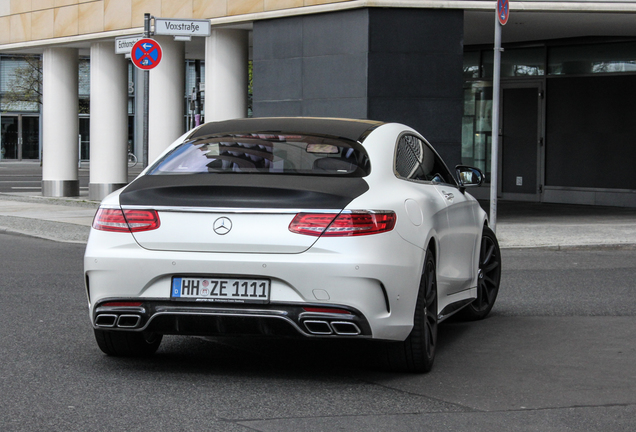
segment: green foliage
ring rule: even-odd
[[[2,96],[2,105],[4,111],[14,111],[32,110],[35,108],[25,109],[25,105],[42,104],[42,62],[40,56],[25,56],[15,60],[19,61],[19,66],[15,67],[13,71],[13,75],[10,79],[7,91]]]

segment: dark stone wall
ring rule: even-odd
[[[253,45],[253,112],[255,117],[274,116],[317,116],[363,118],[404,123],[421,132],[436,148],[451,168],[460,162],[461,142],[461,121],[463,108],[462,75],[463,49],[463,12],[459,10],[371,8],[254,22]]]
[[[376,9],[370,8],[368,90],[368,116],[373,119],[404,123],[419,131],[438,151],[451,169],[461,161],[461,125],[463,109],[463,10],[422,9]]]
[[[546,186],[632,189],[636,189],[636,179],[631,168],[636,158],[636,147],[634,140],[636,133],[636,76],[628,75],[581,77],[554,77],[547,80],[546,101],[547,105],[546,134]]]
[[[368,13],[366,9],[279,19],[255,22],[253,32],[253,112],[255,117],[274,116],[319,116],[361,118],[367,118],[366,84],[368,41]]]

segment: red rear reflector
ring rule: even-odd
[[[160,224],[160,220],[157,212],[153,210],[125,210],[104,208],[100,208],[96,214],[93,223],[93,228],[99,230],[115,232],[136,232],[152,230],[159,228]]]
[[[142,302],[130,302],[122,301],[120,302],[109,302],[101,304],[100,306],[109,307],[140,307],[142,304]]]
[[[292,232],[305,235],[316,236],[325,236],[332,237],[365,235],[376,234],[389,231],[394,228],[396,220],[396,216],[394,212],[386,211],[355,211],[340,214],[302,213],[297,214],[290,224],[289,229]]]
[[[303,309],[307,312],[329,313],[344,314],[352,314],[349,311],[340,309],[331,308],[309,307],[303,307]]]

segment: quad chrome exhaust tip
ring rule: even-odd
[[[95,325],[99,327],[103,327],[110,328],[115,327],[117,320],[118,316],[114,314],[99,314],[95,319]]]
[[[117,327],[124,328],[134,328],[138,326],[141,321],[141,317],[138,315],[127,314],[123,314],[118,317],[117,323]]]
[[[346,321],[331,321],[331,322],[320,320],[305,320],[303,323],[308,332],[314,335],[330,335],[334,334],[342,336],[356,336],[362,333],[359,327],[355,323]]]
[[[311,334],[318,335],[329,335],[334,333],[327,321],[313,320],[305,320],[303,323],[305,327]]]
[[[95,326],[102,328],[126,328],[130,329],[138,327],[141,322],[141,316],[133,314],[124,314],[120,315],[114,314],[98,314],[95,319]]]
[[[359,327],[353,322],[342,321],[332,321],[330,324],[332,328],[337,335],[354,336],[360,335],[361,331]]]

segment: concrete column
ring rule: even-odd
[[[112,42],[100,42],[91,44],[90,94],[90,167],[89,200],[101,200],[110,193],[126,185],[127,181],[127,156],[128,122],[127,108],[128,90],[127,62],[124,56],[115,54]]]
[[[161,45],[163,54],[160,64],[150,71],[149,96],[149,113],[148,156],[150,164],[175,140],[185,132],[185,50],[184,43],[175,41],[170,36],[157,36],[153,38]]]
[[[248,67],[248,32],[241,30],[218,29],[212,31],[212,35],[206,38],[205,61],[205,122],[247,117]]]
[[[79,196],[78,165],[79,150],[78,145],[79,124],[78,115],[78,50],[71,48],[46,48],[43,54],[43,107],[42,111],[43,121],[43,151],[42,160],[43,166],[42,195],[51,197]]]

